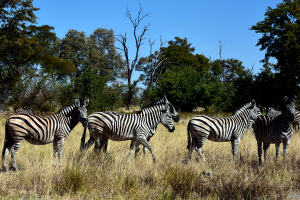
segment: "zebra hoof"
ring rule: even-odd
[[[11,171],[19,171],[20,169],[16,167],[13,167],[13,166],[8,169]]]
[[[7,172],[7,169],[6,168],[2,168],[1,170],[0,168],[0,173],[5,172]]]

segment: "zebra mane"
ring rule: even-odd
[[[149,105],[142,108],[141,109],[140,111],[137,111],[137,114],[144,114],[149,112],[150,111],[152,110],[148,108],[157,107],[159,107],[161,105],[165,105],[167,103],[165,99],[163,98],[160,99],[154,102]]]
[[[75,108],[77,107],[73,104],[74,105],[67,106],[63,108],[61,108],[58,112],[58,114],[64,114],[64,115],[68,114],[74,110],[74,108]]]
[[[245,104],[236,109],[236,110],[233,114],[232,116],[240,114],[243,110],[247,109],[251,104],[251,102],[249,102]]]
[[[65,107],[60,109],[58,112],[58,114],[67,114],[73,111],[76,106],[77,105],[73,104],[69,106],[67,106]],[[80,102],[80,106],[83,106],[84,104],[84,102],[82,98],[78,98]]]

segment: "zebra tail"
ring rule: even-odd
[[[6,121],[5,128],[5,134],[4,145],[2,153],[2,158],[4,158],[5,152],[6,149],[9,148],[9,147],[12,142],[12,138],[8,130],[8,124]]]
[[[187,149],[191,149],[192,147],[191,134],[190,126],[189,125],[191,124],[188,124],[187,129],[188,142]]]
[[[87,125],[86,127],[85,125],[84,130],[81,140],[81,144],[80,149],[82,152],[85,148],[85,141],[86,133]]]

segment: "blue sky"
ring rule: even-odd
[[[129,47],[129,57],[133,59],[136,51],[132,24],[125,14],[127,5],[133,18],[136,18],[139,8],[139,3],[141,3],[144,14],[151,13],[149,17],[145,18],[141,23],[136,34],[140,34],[144,25],[150,24],[149,29],[146,33],[144,43],[140,50],[140,56],[149,56],[150,48],[148,41],[150,36],[152,40],[157,39],[153,50],[158,50],[160,42],[160,35],[165,41],[173,40],[177,36],[181,38],[187,38],[189,43],[196,49],[195,53],[202,54],[214,60],[219,58],[219,40],[223,43],[222,58],[232,58],[240,60],[246,68],[251,68],[254,64],[254,73],[258,73],[263,66],[259,61],[264,58],[264,52],[260,51],[260,47],[255,46],[261,35],[249,29],[258,22],[264,20],[264,15],[268,6],[275,8],[277,4],[283,2],[278,0],[254,0],[250,1],[236,0],[189,0],[183,1],[175,0],[171,1],[167,0],[138,1],[134,0],[129,1],[113,0],[106,1],[98,0],[87,0],[83,1],[75,0],[53,0],[49,1],[41,0],[34,0],[33,5],[41,9],[36,12],[38,19],[38,25],[49,25],[55,28],[55,32],[59,38],[63,38],[69,29],[75,29],[79,31],[84,31],[88,37],[95,29],[100,28],[113,29],[116,35],[126,33],[128,38],[127,43]],[[135,72],[133,78],[135,81],[138,77],[139,73]]]

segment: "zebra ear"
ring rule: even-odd
[[[251,103],[252,103],[252,106],[255,106],[256,104],[255,100],[253,99]]]
[[[86,107],[89,103],[89,99],[86,99],[84,103],[84,104]]]
[[[283,100],[284,103],[286,104],[288,101],[288,97],[286,95]]]
[[[163,98],[167,103],[168,99],[167,98],[164,94]]]
[[[297,99],[297,96],[295,94],[291,100],[291,102],[296,103]]]
[[[80,100],[78,99],[75,100],[75,105],[76,107],[80,107]]]
[[[170,108],[170,106],[168,102],[166,102],[165,106],[165,110],[169,110]]]

